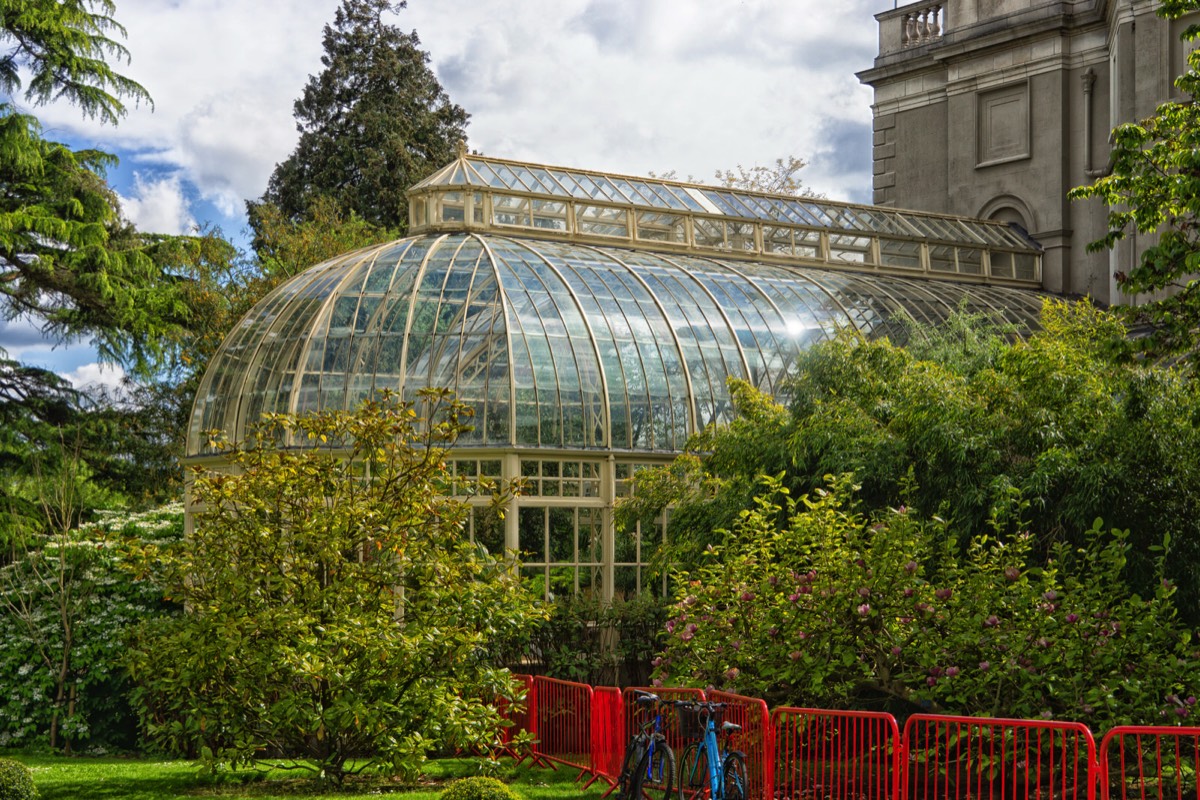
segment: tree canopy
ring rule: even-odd
[[[332,23],[324,27],[322,72],[309,80],[293,109],[301,137],[292,155],[276,166],[262,199],[295,221],[305,217],[318,197],[329,197],[342,214],[353,214],[367,223],[401,231],[407,228],[407,205],[404,192],[413,184],[453,158],[460,143],[465,142],[468,113],[450,101],[428,64],[430,58],[421,48],[416,32],[405,33],[382,18],[386,13],[402,11],[406,4],[380,0],[343,0]]]
[[[1125,363],[1111,346],[1126,330],[1113,315],[1085,304],[1048,303],[1042,314],[1043,329],[1025,341],[1011,342],[962,316],[941,330],[921,330],[906,349],[847,333],[803,352],[781,405],[745,384],[735,382],[733,395],[740,416],[728,427],[709,429],[688,445],[692,451],[667,472],[642,474],[627,514],[650,517],[664,502],[675,500],[669,533],[678,563],[697,564],[718,528],[731,529],[742,510],[753,507],[760,474],[777,474],[796,497],[824,487],[828,475],[852,474],[859,487],[858,500],[869,512],[903,505],[947,520],[945,532],[962,551],[981,531],[1007,538],[1026,530],[1034,533],[1033,555],[1047,558],[1058,542],[1081,547],[1097,516],[1108,526],[1130,531],[1131,552],[1126,577],[1143,594],[1154,588],[1154,551],[1165,533],[1171,533],[1169,571],[1181,588],[1176,600],[1189,623],[1200,619],[1200,580],[1191,570],[1171,568],[1200,558],[1200,473],[1193,455],[1200,447],[1200,387],[1176,370]]]
[[[149,736],[160,745],[185,752],[204,748],[221,763],[245,764],[275,753],[298,758],[323,778],[339,783],[345,773],[374,765],[388,771],[408,770],[435,746],[472,747],[495,742],[499,721],[492,698],[515,696],[510,676],[495,663],[492,641],[516,637],[542,614],[505,553],[492,554],[463,537],[470,493],[484,497],[497,488],[456,478],[449,470],[445,453],[467,426],[471,412],[438,390],[421,393],[422,420],[415,406],[387,394],[350,412],[270,416],[241,447],[223,441],[224,465],[196,472],[192,490],[197,507],[193,532],[170,558],[170,594],[191,612],[147,629],[131,655],[138,700]]]
[[[108,0],[0,0],[0,197],[0,317],[35,325],[51,343],[90,342],[103,362],[119,363],[143,379],[188,360],[190,346],[202,340],[212,311],[227,296],[211,290],[230,274],[236,251],[214,231],[189,238],[139,233],[122,215],[119,200],[105,178],[116,157],[98,150],[76,148],[46,138],[37,118],[19,107],[18,95],[34,107],[59,99],[75,104],[83,115],[115,125],[127,112],[127,102],[150,103],[145,88],[117,72],[108,61],[128,58],[127,50],[114,38],[125,35]],[[157,418],[127,403],[118,408],[75,391],[57,376],[12,361],[0,351],[1,410],[7,423],[0,445],[0,510],[10,524],[4,531],[40,530],[36,505],[30,505],[31,486],[42,477],[81,459],[86,467],[74,471],[99,487],[128,499],[146,489],[155,496],[172,482],[161,480],[163,428],[148,424]],[[130,460],[133,452],[154,458],[154,468]],[[160,488],[153,489],[139,479],[152,473]],[[131,486],[114,487],[131,478]]]

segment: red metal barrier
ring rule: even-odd
[[[961,717],[919,714],[909,718],[904,728],[903,743],[907,772],[903,796],[909,800],[1095,800],[1096,746],[1090,730],[1081,723]]]
[[[503,753],[523,761],[527,754],[519,753],[511,746],[512,741],[522,731],[536,733],[533,723],[534,717],[532,713],[536,697],[533,687],[533,679],[531,675],[513,674],[511,679],[522,686],[525,697],[524,702],[515,706],[503,699],[497,700],[497,707],[502,719],[513,723],[501,730],[501,748]]]
[[[600,777],[615,786],[622,765],[621,761],[626,740],[624,736],[623,707],[621,689],[614,687],[596,687],[593,691],[593,704],[591,720],[591,745],[593,776],[588,785]]]
[[[773,785],[775,800],[800,800],[804,798],[821,798],[825,800],[892,800],[900,797],[903,769],[901,735],[895,719],[889,713],[845,712],[785,707],[774,709],[770,715],[774,742],[773,757]]]
[[[726,746],[728,750],[739,750],[745,753],[748,784],[747,791],[747,800],[771,800],[774,796],[773,786],[774,768],[774,749],[770,713],[764,700],[714,690],[706,693],[708,700],[728,704],[724,711],[723,720],[741,725],[742,730],[730,736]]]
[[[1200,769],[1200,727],[1146,727],[1124,726],[1108,731],[1101,742],[1098,775],[1102,800],[1182,800],[1186,797],[1200,798],[1200,787],[1196,784]]]
[[[592,771],[591,722],[593,703],[593,689],[588,685],[539,676],[533,678],[533,687],[536,698],[530,709],[534,721],[537,740],[534,751],[536,756],[580,769],[579,778]]]

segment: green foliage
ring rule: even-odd
[[[541,615],[510,561],[489,555],[462,536],[470,506],[461,496],[493,487],[459,484],[446,467],[445,452],[467,428],[470,411],[443,392],[430,390],[420,395],[423,420],[413,405],[386,394],[355,410],[302,416],[270,415],[241,447],[216,439],[224,460],[214,469],[198,469],[192,481],[195,530],[169,559],[171,596],[187,606],[189,614],[144,629],[130,656],[130,668],[139,686],[136,697],[150,739],[169,749],[200,752],[214,761],[239,766],[270,756],[296,757],[323,779],[339,783],[347,772],[372,767],[391,772],[412,770],[430,749],[442,746],[476,747],[493,742],[500,725],[492,698],[518,699],[508,671],[494,666],[489,643],[512,638]],[[350,756],[366,757],[351,767]]]
[[[0,106],[0,317],[27,318],[53,342],[91,341],[104,362],[120,362],[138,377],[158,374],[185,360],[213,316],[203,297],[226,297],[212,290],[231,270],[235,250],[213,231],[197,237],[171,237],[140,234],[122,218],[118,198],[104,178],[115,157],[93,149],[78,150],[45,138],[36,118],[19,112],[12,98],[24,85],[26,99],[35,105],[62,98],[76,104],[84,114],[115,124],[127,111],[123,100],[150,101],[143,87],[115,72],[105,59],[125,59],[127,51],[111,37],[124,35],[109,0],[0,0],[0,87],[6,95]],[[162,453],[169,449],[170,434],[161,430],[142,436],[151,414],[134,415],[125,409],[87,407],[80,396],[50,374],[9,361],[0,350],[0,414],[6,424],[0,439],[0,513],[10,525],[0,525],[0,540],[46,528],[29,485],[41,476],[57,474],[70,459],[86,463],[94,497],[111,496],[103,504],[120,504],[126,490],[142,503],[163,499],[161,488],[179,484],[166,478]],[[131,456],[153,459],[144,469]]]
[[[768,703],[842,708],[884,705],[891,708],[1021,718],[1050,717],[1086,720],[1095,730],[1116,724],[1188,721],[1200,690],[1200,657],[1172,604],[1173,586],[1165,579],[1144,599],[1125,588],[1122,574],[1131,547],[1126,532],[1104,530],[1098,520],[1088,531],[1084,547],[1056,546],[1050,560],[1035,558],[1028,534],[1002,542],[986,534],[974,537],[963,555],[947,544],[944,522],[902,508],[866,515],[853,506],[853,488],[845,478],[797,502],[774,478],[763,478],[754,502],[695,570],[678,575],[679,594],[670,621],[659,677],[690,685],[708,685],[767,698]]]
[[[128,750],[137,746],[136,723],[127,699],[129,684],[122,665],[128,631],[141,621],[175,613],[176,609],[162,600],[162,586],[155,573],[143,570],[143,549],[165,550],[183,537],[183,507],[177,504],[138,514],[106,514],[99,522],[76,529],[67,528],[52,536],[38,536],[0,571],[0,684],[7,688],[0,700],[0,747],[41,745],[90,750]]]
[[[537,664],[547,676],[596,685],[648,685],[652,660],[658,652],[658,636],[666,617],[666,600],[648,592],[629,599],[616,598],[608,604],[597,598],[569,595],[556,598],[550,605],[548,617],[522,631],[518,641],[498,643],[500,662],[512,665],[525,664],[524,671]]]
[[[406,33],[382,20],[383,14],[405,8],[388,0],[343,0],[332,24],[324,27],[322,73],[311,77],[294,109],[300,139],[295,150],[273,173],[263,200],[276,206],[288,219],[302,220],[317,197],[329,197],[338,209],[370,224],[403,231],[407,226],[406,189],[454,158],[458,144],[465,141],[466,111],[450,102],[433,73],[415,32]]]
[[[127,59],[127,49],[108,35],[111,30],[124,37],[125,31],[112,16],[116,6],[110,0],[0,0],[0,45],[10,48],[0,55],[0,89],[11,96],[21,87],[21,70],[28,70],[30,80],[25,93],[26,100],[38,105],[62,98],[78,106],[85,115],[114,125],[126,112],[121,96],[149,103],[150,97],[141,85],[113,71],[105,58]]]
[[[441,800],[519,800],[520,795],[496,778],[481,776],[458,779],[451,783],[440,795]]]
[[[252,245],[260,261],[262,274],[259,280],[263,285],[252,292],[254,303],[270,288],[315,264],[371,245],[380,244],[400,237],[402,233],[363,220],[353,213],[343,214],[329,197],[318,196],[311,199],[302,217],[298,219],[285,214],[279,207],[269,203],[248,202],[247,208],[254,237]],[[245,311],[253,304],[247,300]]]
[[[1116,274],[1118,286],[1129,295],[1167,290],[1166,295],[1126,310],[1132,320],[1151,325],[1153,333],[1132,343],[1150,356],[1180,356],[1195,366],[1197,328],[1200,324],[1200,284],[1193,277],[1200,272],[1200,221],[1196,212],[1200,198],[1200,105],[1200,51],[1190,50],[1187,71],[1174,82],[1189,99],[1161,104],[1152,118],[1118,126],[1112,133],[1112,171],[1089,186],[1077,187],[1068,195],[1073,199],[1097,199],[1109,207],[1107,235],[1088,246],[1090,251],[1109,249],[1132,234],[1159,234],[1156,242],[1144,250],[1136,267]],[[1178,19],[1200,9],[1198,0],[1163,0],[1156,12],[1167,19]],[[1184,42],[1193,42],[1200,37],[1200,26],[1192,25],[1182,35]]]
[[[34,783],[32,773],[28,767],[16,761],[5,758],[0,758],[0,800],[36,800],[40,796]]]
[[[1033,552],[1047,559],[1058,542],[1084,547],[1095,518],[1129,532],[1132,551],[1124,579],[1143,595],[1154,592],[1157,569],[1152,549],[1170,531],[1172,577],[1179,581],[1178,605],[1188,622],[1200,622],[1200,576],[1182,566],[1200,559],[1200,468],[1193,454],[1200,451],[1200,387],[1177,371],[1125,362],[1111,347],[1124,329],[1114,317],[1087,304],[1048,303],[1043,312],[1041,332],[1014,343],[997,336],[963,335],[907,349],[845,333],[802,354],[785,411],[749,387],[736,384],[735,401],[743,416],[725,428],[708,430],[691,445],[695,453],[645,494],[638,475],[639,515],[654,513],[657,502],[677,502],[671,521],[672,558],[686,566],[695,564],[717,529],[733,527],[741,510],[754,506],[756,476],[774,473],[795,497],[823,487],[825,475],[853,473],[863,507],[876,510],[903,505],[946,519],[945,534],[961,553],[978,532],[993,529],[1004,542],[1026,528],[1034,532]]]

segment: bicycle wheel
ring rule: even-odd
[[[733,751],[726,756],[723,767],[724,790],[725,800],[746,800],[748,789],[747,774],[744,754],[738,751]]]
[[[673,800],[672,796],[676,769],[676,759],[672,749],[663,739],[655,742],[648,767],[648,771],[644,771],[644,779],[639,800]]]
[[[628,744],[618,779],[619,791],[617,800],[637,800],[640,793],[641,781],[639,776],[645,768],[642,763],[644,752],[643,745],[640,739],[634,739]]]
[[[707,760],[707,752],[702,744],[693,743],[688,745],[683,752],[678,775],[678,800],[708,800],[711,796]]]

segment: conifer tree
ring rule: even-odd
[[[301,137],[294,152],[274,170],[262,201],[278,206],[285,216],[297,221],[305,218],[319,197],[329,197],[343,214],[352,214],[369,223],[403,232],[407,223],[406,188],[454,158],[458,144],[464,141],[468,114],[449,99],[431,69],[416,32],[406,33],[382,19],[386,12],[397,12],[406,6],[385,0],[343,0],[332,23],[324,28],[323,72],[310,78],[293,111]]]

